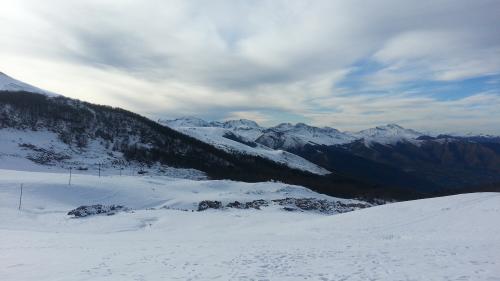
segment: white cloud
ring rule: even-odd
[[[397,113],[406,113],[409,121],[424,117],[418,111],[404,111],[406,105],[425,101],[432,110],[445,110],[440,101],[424,97],[401,96],[398,87],[403,83],[423,80],[452,81],[500,73],[500,40],[496,26],[500,6],[498,1],[404,1],[390,0],[371,2],[357,0],[349,1],[138,1],[96,0],[84,1],[48,0],[4,0],[0,13],[0,70],[17,78],[49,90],[89,101],[124,107],[152,117],[192,115],[220,118],[252,116],[264,122],[282,122],[271,111],[293,114],[322,122],[329,120],[334,126],[335,120],[313,117],[331,115],[344,120],[341,125],[348,128],[347,121],[364,120],[366,111],[378,118],[362,122],[370,125],[383,120],[399,120]],[[351,74],[357,63],[364,60],[373,60],[383,66],[381,70],[364,78],[362,86],[386,91],[381,104],[376,98],[360,96],[353,90],[340,85],[344,78]],[[476,114],[477,108],[456,108],[480,123],[484,115]],[[364,105],[366,101],[373,103],[371,108]],[[446,118],[457,118],[455,113]]]
[[[386,66],[368,79],[371,84],[377,85],[396,86],[402,82],[424,80],[450,81],[459,80],[500,73],[500,48],[498,44],[494,45],[484,44],[481,32],[476,34],[459,30],[448,30],[412,31],[400,34],[391,39],[378,51],[374,54],[373,59]]]
[[[334,97],[322,101],[323,105],[337,108],[336,111],[325,113],[310,112],[305,115],[315,123],[321,125],[332,125],[343,130],[360,130],[376,124],[386,124],[395,122],[404,126],[430,132],[465,132],[498,134],[498,129],[500,125],[500,115],[497,110],[500,106],[500,92],[484,92],[455,100],[439,100],[429,97],[421,97],[409,95],[384,95],[380,96],[364,95],[353,97]]]

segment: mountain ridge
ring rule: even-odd
[[[227,137],[244,145],[251,146],[262,145],[276,151],[283,150],[299,156],[334,173],[360,179],[387,186],[395,186],[406,185],[418,189],[433,191],[468,188],[472,186],[495,185],[500,182],[500,137],[480,135],[476,136],[471,135],[463,136],[437,135],[432,136],[394,124],[389,124],[354,132],[344,132],[328,127],[319,128],[302,123],[282,123],[275,126],[253,131],[252,139],[242,135],[236,130],[232,130],[230,136],[222,133],[221,138]],[[209,130],[210,128],[188,127],[191,133],[201,130]]]

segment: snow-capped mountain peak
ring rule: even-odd
[[[22,91],[41,94],[48,96],[58,96],[58,94],[53,93],[33,86],[15,79],[7,75],[2,72],[0,72],[0,91],[13,91],[15,92]]]
[[[158,122],[173,128],[180,127],[212,127],[210,122],[208,122],[202,119],[194,117],[180,117],[182,118],[178,118],[171,120],[169,120],[159,119]]]
[[[401,141],[412,141],[424,135],[424,134],[411,129],[407,129],[399,125],[393,123],[364,130],[358,132],[353,134],[356,137],[362,139],[369,143],[374,142],[385,144],[390,144],[395,143]]]
[[[241,119],[237,120],[229,120],[224,122],[223,125],[224,128],[231,128],[250,129],[262,129],[262,127],[258,125],[255,121],[246,119]]]
[[[294,125],[289,123],[283,123],[274,127],[267,129],[261,137],[257,141],[270,147],[290,148],[299,147],[308,144],[333,145],[348,143],[354,140],[354,138],[348,134],[340,132],[336,129],[328,127],[319,128],[302,123],[298,123]]]
[[[268,128],[270,129],[281,132],[290,130],[294,128],[295,126],[293,124],[289,123],[280,123],[274,127]]]

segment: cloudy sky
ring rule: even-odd
[[[2,0],[0,10],[0,71],[36,86],[71,97],[98,103],[123,107],[153,118],[169,118],[189,115],[215,120],[249,118],[268,126],[281,122],[302,122],[348,130],[355,130],[381,124],[392,123],[427,131],[500,133],[500,1],[476,0],[427,0],[406,1],[396,0],[360,1],[354,0],[274,1],[156,1],[102,0],[71,1],[67,0]]]

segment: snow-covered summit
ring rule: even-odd
[[[176,127],[211,127],[212,125],[211,123],[199,118],[193,117],[180,117],[182,118],[178,118],[170,120],[166,120],[162,119],[158,120],[159,123],[175,128]]]
[[[419,137],[424,136],[424,134],[411,129],[407,129],[400,126],[396,124],[388,124],[383,126],[378,126],[374,128],[363,130],[353,134],[356,138],[360,139],[364,139],[368,143],[374,142],[384,144],[391,144],[396,143],[402,141],[416,141]]]
[[[212,134],[217,134],[221,137],[228,132],[231,132],[245,140],[251,142],[255,142],[273,149],[282,149],[287,150],[302,147],[305,145],[327,145],[327,146],[348,144],[360,140],[364,141],[365,145],[369,146],[375,143],[387,145],[402,142],[411,142],[415,144],[419,144],[425,141],[435,140],[445,135],[440,135],[420,132],[415,130],[406,128],[394,123],[374,127],[356,132],[345,131],[343,132],[331,127],[319,127],[313,126],[303,123],[282,123],[275,126],[266,128],[261,126],[254,121],[245,119],[222,121],[207,121],[202,119],[191,117],[185,117],[172,120],[161,120],[158,122],[173,128],[190,128],[190,131],[208,130]],[[477,141],[483,139],[491,140],[500,138],[498,136],[484,135],[467,135],[449,134],[450,138],[463,139]]]
[[[13,78],[7,75],[2,72],[0,72],[0,91],[22,91],[41,94],[48,96],[58,96],[57,94],[41,89],[20,81]]]
[[[272,130],[282,132],[292,133],[300,135],[309,135],[315,137],[326,135],[334,136],[345,135],[336,129],[329,127],[321,127],[323,128],[311,126],[304,123],[298,123],[294,125],[287,123],[283,123],[269,129]]]
[[[229,120],[224,122],[206,121],[202,119],[191,117],[185,117],[172,120],[160,120],[159,122],[173,128],[190,128],[191,131],[198,130],[211,130],[212,135],[216,130],[221,136],[230,131],[238,135],[249,141],[253,141],[274,149],[291,149],[301,147],[308,144],[313,145],[341,145],[350,143],[359,140],[364,140],[367,145],[372,143],[389,144],[393,144],[403,141],[410,141],[415,142],[425,134],[411,129],[407,129],[397,124],[389,124],[368,129],[357,132],[343,132],[331,127],[317,127],[302,123],[282,123],[273,127],[265,128],[260,126],[254,121],[245,119],[235,120]]]
[[[250,129],[262,129],[262,127],[258,125],[255,121],[246,119],[241,119],[237,120],[229,120],[224,122],[223,125],[224,128],[231,128]]]
[[[348,143],[356,140],[353,136],[341,132],[336,129],[329,127],[325,127],[321,128],[312,126],[302,123],[298,123],[294,125],[289,123],[283,123],[274,127],[267,129],[259,139],[259,142],[264,143],[271,147],[275,147],[292,148],[302,146],[306,144],[333,145]]]

